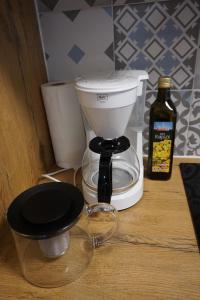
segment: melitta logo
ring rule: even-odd
[[[108,95],[106,94],[97,94],[97,101],[105,103],[103,102],[106,102],[108,99]]]

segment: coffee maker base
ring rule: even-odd
[[[136,184],[126,192],[119,194],[112,195],[111,199],[111,203],[118,211],[126,209],[134,205],[142,198],[143,194],[143,177],[141,176]],[[89,188],[84,182],[82,182],[83,192],[84,197],[86,202],[89,204],[94,204],[98,202],[97,197],[97,193]]]

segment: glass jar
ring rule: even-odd
[[[23,275],[30,282],[35,285],[42,287],[57,287],[71,282],[78,278],[89,264],[93,255],[93,249],[103,243],[112,236],[117,227],[117,213],[114,207],[108,204],[103,203],[96,205],[88,206],[84,206],[84,200],[82,194],[79,189],[67,183],[55,182],[51,182],[32,187],[21,194],[13,201],[8,209],[7,218],[8,222],[13,234]],[[86,230],[81,226],[77,225],[78,220],[80,224],[82,218],[87,221],[85,225]]]

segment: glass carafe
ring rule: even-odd
[[[97,197],[99,202],[106,202],[110,203],[110,199],[111,195],[115,195],[122,194],[126,192],[136,184],[139,178],[140,174],[140,167],[138,158],[133,146],[129,144],[129,140],[125,137],[121,137],[117,139],[109,141],[98,137],[91,141],[89,146],[85,152],[83,159],[82,166],[82,171],[83,181],[87,188],[92,191],[97,193]],[[105,192],[98,191],[105,188],[109,190]],[[104,196],[108,192],[110,196]],[[95,143],[95,146],[92,145]]]

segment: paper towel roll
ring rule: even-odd
[[[56,164],[60,167],[68,169],[71,168],[75,168],[81,166],[81,162],[86,145],[86,140],[83,122],[80,108],[73,82],[52,82],[41,85],[41,89],[46,112],[50,133],[55,156]]]

